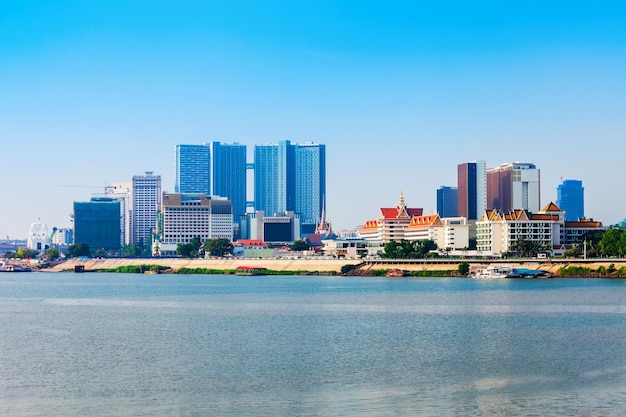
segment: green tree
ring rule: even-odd
[[[463,276],[469,275],[468,274],[470,270],[470,266],[468,262],[461,262],[458,266],[458,272]]]
[[[188,243],[181,243],[177,245],[177,254],[185,258],[197,258],[200,254],[199,250],[201,246],[200,239],[197,235]]]
[[[48,259],[53,261],[59,258],[60,254],[58,249],[54,247],[49,249],[45,252],[45,253]]]
[[[122,256],[127,257],[138,257],[142,256],[143,248],[138,245],[130,244],[128,245],[124,245],[121,252]]]
[[[70,257],[74,257],[89,256],[90,254],[90,249],[88,245],[84,243],[78,243],[68,246],[68,254]]]
[[[39,254],[39,252],[35,250],[30,249],[23,247],[19,247],[16,253],[16,258],[27,259],[36,258]]]
[[[228,239],[224,238],[218,238],[207,240],[204,244],[204,251],[208,253],[212,256],[222,257],[226,255],[232,255],[233,251],[233,245]]]
[[[307,243],[303,240],[297,240],[290,246],[291,250],[296,251],[304,251],[309,249],[309,247]]]
[[[604,232],[600,241],[598,248],[601,254],[605,256],[615,256],[619,255],[620,251],[620,243],[622,232],[622,230],[617,228],[611,228]]]

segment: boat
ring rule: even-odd
[[[391,268],[393,269],[388,269],[386,273],[386,277],[403,277],[407,275],[406,271],[396,268]]]
[[[473,275],[474,278],[483,279],[490,279],[513,278],[517,276],[514,269],[509,266],[505,265],[500,265],[496,266],[490,265],[483,268],[476,269]]]
[[[0,266],[0,272],[30,272],[33,270],[29,267],[18,264],[5,263],[1,263]]]

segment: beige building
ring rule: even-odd
[[[233,218],[231,201],[224,198],[199,194],[178,194],[164,192],[158,220],[158,229],[155,246],[157,246],[161,255],[175,253],[178,243],[188,243],[195,237],[199,237],[202,243],[210,239],[223,238],[233,241]]]
[[[542,210],[536,213],[532,213],[526,210],[515,210],[509,213],[505,214],[496,210],[487,210],[481,220],[476,223],[477,231],[477,250],[486,255],[499,256],[503,253],[511,251],[515,243],[519,241],[529,241],[537,244],[547,252],[558,255],[563,254],[568,247],[581,242],[587,232],[603,230],[602,223],[591,220],[583,219],[577,222],[564,222],[565,212],[551,202]]]
[[[405,239],[413,241],[422,240],[433,240],[437,245],[439,249],[458,249],[460,250],[469,248],[469,226],[466,218],[462,217],[440,218],[438,214],[433,215],[415,216],[405,230]]]

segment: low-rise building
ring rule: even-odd
[[[177,245],[189,243],[193,238],[198,237],[202,243],[211,239],[223,238],[232,241],[233,235],[233,218],[231,201],[221,197],[211,196],[204,194],[181,194],[164,192],[157,222],[157,231],[153,248],[153,253],[157,255],[175,255]]]
[[[437,245],[439,249],[466,249],[469,245],[469,226],[466,218],[460,217],[440,218],[438,214],[415,216],[405,230],[405,239],[413,241],[430,239],[434,241]]]
[[[277,245],[290,244],[299,239],[301,235],[301,228],[300,215],[294,212],[288,211],[288,212],[271,216],[265,216],[265,212],[260,209],[243,217],[241,232],[243,239],[259,240]]]
[[[604,230],[600,222],[587,221],[565,222],[565,212],[555,204],[551,202],[542,210],[536,213],[532,213],[526,210],[515,210],[506,214],[496,210],[487,210],[481,220],[476,223],[477,231],[477,249],[482,254],[499,256],[506,252],[513,251],[517,243],[521,241],[534,243],[545,252],[553,255],[563,254],[568,246],[582,242],[586,233]]]

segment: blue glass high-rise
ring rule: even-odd
[[[565,211],[565,221],[576,221],[579,219],[584,218],[584,188],[581,180],[564,180],[557,188],[557,199],[556,203],[559,208]]]
[[[437,190],[437,212],[441,218],[449,217],[458,217],[458,190],[456,187],[442,186]]]
[[[325,193],[326,175],[325,145],[311,143],[299,144],[292,144],[289,140],[284,140],[275,145],[256,146],[254,155],[255,209],[264,211],[267,216],[293,211],[300,214],[302,223],[314,224],[320,217]]]
[[[211,182],[210,171],[211,173],[210,163],[211,149],[209,144],[197,145],[190,145],[185,144],[176,146],[176,168],[175,193],[199,193],[211,195]]]
[[[211,194],[229,199],[232,203],[233,217],[236,223],[246,212],[246,191],[247,187],[246,172],[246,166],[247,150],[246,146],[237,143],[229,144],[224,144],[215,141],[211,143],[211,172],[210,176],[212,185]]]

